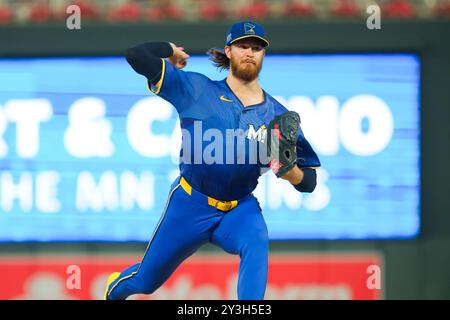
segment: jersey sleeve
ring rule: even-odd
[[[196,99],[200,93],[198,82],[199,82],[199,77],[195,77],[196,73],[190,72],[186,72],[177,68],[162,58],[162,66],[161,77],[155,86],[151,82],[147,81],[149,90],[172,104],[180,114],[188,109]]]
[[[305,137],[301,128],[300,128],[297,141],[297,163],[298,167],[302,168],[311,167],[320,167],[321,163],[317,155]]]

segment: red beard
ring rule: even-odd
[[[231,62],[231,68],[234,76],[244,81],[249,82],[257,78],[261,69],[261,64],[258,65],[257,62],[251,63],[245,63],[243,62],[241,63],[232,59],[230,62]]]

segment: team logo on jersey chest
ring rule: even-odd
[[[257,129],[259,130],[255,130],[254,126],[251,124],[250,124],[248,129],[247,138],[256,140],[259,142],[263,143],[266,141],[267,133],[267,128],[264,124]]]

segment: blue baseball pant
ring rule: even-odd
[[[125,299],[134,294],[151,294],[165,282],[181,263],[203,245],[209,242],[218,246],[228,253],[240,256],[238,287],[238,299],[251,300],[263,299],[266,287],[268,268],[268,231],[257,199],[251,194],[241,199],[236,207],[229,211],[225,212],[207,204],[206,197],[193,189],[190,196],[180,185],[180,177],[172,185],[168,200],[165,209],[149,242],[142,261],[122,271],[119,277],[108,286],[108,299],[115,300]]]

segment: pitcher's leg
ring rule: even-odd
[[[118,278],[109,285],[108,295],[107,299],[124,299],[133,294],[148,294],[152,293],[161,286],[184,260],[195,252],[200,246],[208,241],[209,235],[205,230],[210,222],[208,219],[200,219],[200,223],[195,217],[202,214],[202,208],[190,200],[184,191],[177,186],[171,193],[168,202],[167,207],[157,226],[149,243],[141,263],[132,266],[123,271]]]
[[[248,197],[234,209],[225,214],[222,220],[214,231],[212,238],[212,242],[231,254],[239,254],[240,258],[238,287],[238,299],[251,300],[258,300],[264,298],[267,281],[268,267],[268,234],[267,227],[256,199],[252,197]]]

